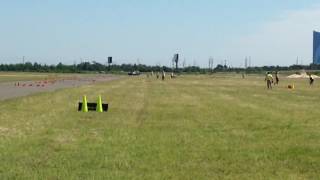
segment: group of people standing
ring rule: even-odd
[[[166,72],[164,70],[161,72],[156,72],[156,78],[159,79],[161,75],[161,79],[164,81],[166,76]],[[172,72],[170,76],[171,80],[173,78],[175,78],[175,76],[173,72]],[[152,76],[154,76],[154,72],[152,70],[151,75]],[[148,73],[147,76],[148,77],[149,77]]]
[[[272,84],[277,85],[279,84],[279,77],[278,73],[279,74],[277,70],[275,73],[275,82],[273,76],[271,72],[267,72],[265,79],[266,83],[267,83],[267,87],[268,89],[272,89]],[[309,82],[310,86],[312,86],[314,82],[314,79],[312,75],[310,73],[309,75]]]

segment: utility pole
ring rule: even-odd
[[[211,57],[209,59],[209,69],[212,73],[213,67],[214,59]]]
[[[174,72],[175,64],[174,58],[172,61],[172,72]]]
[[[245,57],[244,68],[247,69],[248,65],[248,61],[247,57]]]
[[[76,61],[74,61],[74,73],[76,73]]]
[[[187,67],[186,66],[186,58],[184,58],[183,64],[183,68]]]

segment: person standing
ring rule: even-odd
[[[265,80],[267,83],[267,87],[268,89],[272,89],[273,77],[271,73],[269,72],[268,71],[265,79]]]
[[[276,71],[275,76],[275,80],[276,78],[275,84],[278,85],[279,81],[278,71]]]
[[[165,80],[165,71],[163,69],[162,74],[162,80]]]
[[[310,73],[309,78],[309,82],[310,86],[312,86],[314,82],[314,79]]]

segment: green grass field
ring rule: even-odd
[[[320,113],[319,109],[320,89],[317,80],[314,87],[310,88],[307,80],[282,80],[280,85],[271,91],[266,90],[263,76],[251,76],[245,79],[231,75],[207,76],[184,76],[172,80],[162,81],[144,77],[126,78],[97,85],[88,85],[80,88],[60,90],[52,93],[44,93],[0,102],[0,179],[179,179],[183,180],[188,179],[320,179]],[[99,93],[109,104],[110,108],[108,113],[87,113],[77,112],[77,102],[86,94],[89,101],[95,101]],[[288,90],[285,85],[295,83],[296,90]]]

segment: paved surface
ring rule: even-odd
[[[40,80],[34,81],[20,81],[12,82],[0,83],[0,100],[10,99],[11,98],[25,96],[41,92],[56,91],[54,90],[66,88],[77,87],[84,85],[92,84],[96,83],[109,81],[114,80],[119,78],[119,77],[108,75],[98,75],[96,76],[84,77],[78,76],[56,79],[47,79],[39,81]]]

